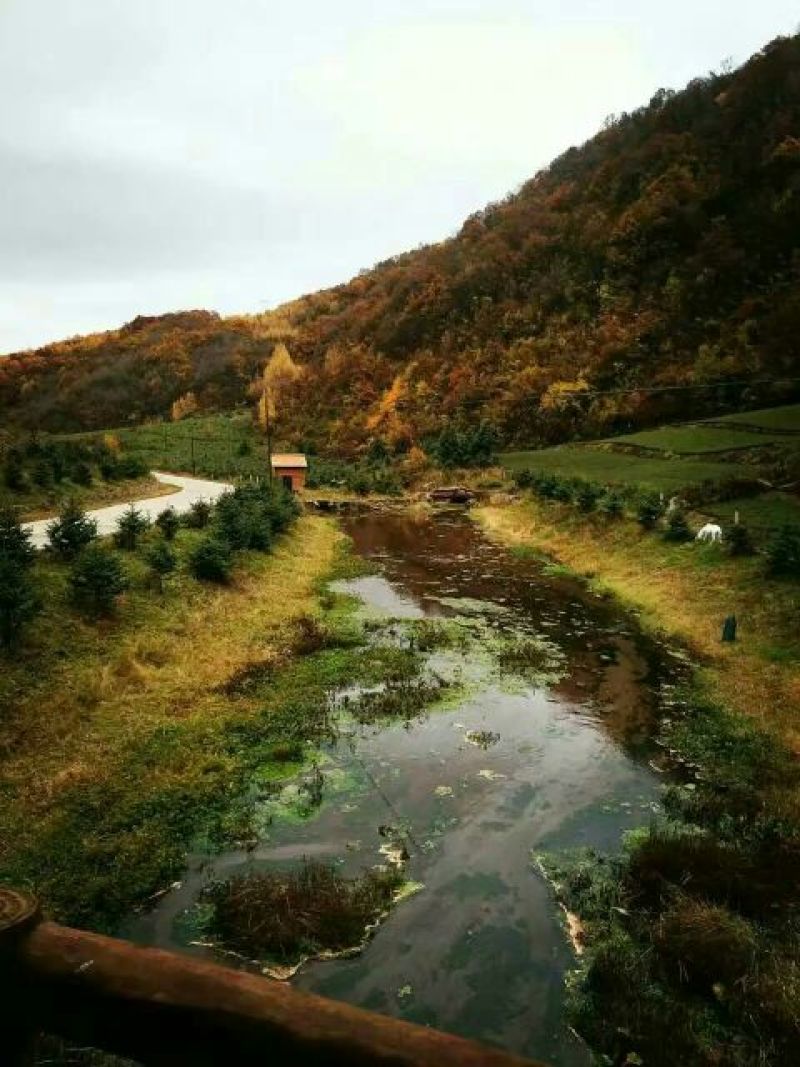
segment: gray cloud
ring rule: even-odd
[[[451,233],[466,214],[509,191],[565,148],[590,136],[609,112],[637,107],[660,85],[678,86],[731,55],[737,62],[779,32],[795,31],[796,0],[643,3],[639,0],[567,0],[557,5],[536,0],[408,0],[400,5],[366,0],[298,0],[287,6],[272,0],[0,0],[0,353],[84,331],[113,327],[137,314],[204,305],[225,312],[256,309],[340,280],[393,253]]]

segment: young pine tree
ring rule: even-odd
[[[168,541],[173,541],[180,526],[180,520],[173,507],[169,507],[158,515],[155,521],[155,525],[159,528],[164,537]]]
[[[674,508],[668,515],[666,529],[664,533],[664,538],[669,541],[680,543],[690,540],[692,536],[685,514],[681,508]]]
[[[197,579],[224,584],[229,581],[232,562],[231,548],[228,544],[214,537],[206,537],[197,544],[191,553],[189,559],[190,570]]]
[[[177,569],[177,558],[174,551],[166,539],[162,537],[148,545],[145,553],[145,557],[158,586],[159,592],[164,592],[164,583],[167,577]]]
[[[767,547],[767,571],[771,576],[794,578],[800,579],[800,527],[784,523],[773,535]]]
[[[131,503],[118,520],[117,529],[114,535],[115,544],[119,547],[131,551],[135,550],[140,536],[150,527],[149,519]]]
[[[128,586],[128,580],[121,562],[112,550],[100,544],[91,544],[82,551],[73,564],[70,576],[70,583],[73,600],[79,608],[92,617],[106,616],[113,613],[117,599]]]
[[[40,609],[41,604],[30,576],[30,571],[35,554],[28,531],[23,530],[13,510],[9,508],[0,508],[0,647],[7,651],[17,644],[26,626]]]
[[[89,518],[73,499],[66,503],[58,518],[49,525],[47,532],[50,547],[56,555],[63,559],[72,559],[86,546],[97,537],[97,523]]]

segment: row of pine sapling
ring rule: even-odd
[[[514,477],[518,488],[530,490],[541,499],[571,504],[584,514],[598,512],[610,519],[618,519],[628,514],[635,518],[644,530],[660,530],[665,540],[677,543],[688,542],[694,538],[685,509],[677,501],[669,502],[659,493],[601,485],[576,477],[565,477],[546,472],[537,472],[529,469],[517,472]],[[764,547],[765,568],[768,575],[800,579],[800,527],[785,523],[772,531]],[[725,547],[731,556],[754,556],[757,549],[748,528],[736,521],[725,530]]]
[[[96,522],[71,500],[48,528],[47,558],[70,567],[67,582],[71,603],[90,620],[113,614],[120,596],[132,585],[132,577],[124,556],[135,554],[148,567],[148,585],[162,594],[171,575],[182,568],[199,580],[228,583],[237,550],[271,551],[275,538],[289,527],[298,514],[298,506],[291,494],[263,482],[235,488],[218,499],[214,505],[199,499],[183,517],[167,506],[153,522],[132,504],[121,515],[111,539],[100,539]],[[29,532],[22,526],[13,508],[0,508],[0,646],[7,650],[19,644],[26,627],[42,609],[43,597],[34,573],[36,556]],[[200,532],[180,554],[175,540],[182,527]]]

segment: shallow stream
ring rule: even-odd
[[[338,694],[342,728],[323,753],[322,802],[310,817],[265,820],[262,838],[246,850],[192,856],[185,879],[124,932],[136,941],[213,955],[213,950],[193,943],[191,913],[208,879],[311,858],[330,860],[352,875],[381,862],[399,841],[407,854],[406,875],[423,888],[395,908],[359,956],[306,963],[292,980],[297,987],[499,1045],[561,1067],[589,1064],[589,1054],[565,1023],[563,979],[575,960],[562,914],[531,856],[537,851],[589,846],[614,851],[626,830],[644,824],[658,808],[662,779],[653,766],[652,725],[678,666],[670,653],[645,636],[618,607],[536,559],[520,559],[486,539],[466,515],[447,510],[434,514],[367,513],[345,520],[357,552],[377,566],[378,574],[337,584],[336,589],[358,596],[367,625],[406,641],[410,620],[436,618],[464,638],[427,654],[426,671],[449,682],[448,698],[411,720],[361,726],[346,714],[348,694]],[[501,654],[518,642],[537,643],[544,659],[536,673],[506,667]]]

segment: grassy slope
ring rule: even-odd
[[[739,423],[759,426],[771,429],[784,429],[800,431],[800,404],[795,404],[752,411],[747,411],[721,417],[714,420],[732,423]]]
[[[774,432],[754,433],[745,427],[737,428],[733,423],[730,428],[699,425],[669,426],[608,439],[615,445],[633,445],[658,451],[686,454],[713,453],[747,449],[775,443],[790,447],[800,447],[800,439]]]
[[[130,555],[127,564],[139,577],[113,622],[95,626],[81,621],[64,605],[66,570],[56,564],[45,564],[46,607],[26,646],[0,675],[0,706],[14,711],[0,719],[0,878],[35,885],[55,914],[90,925],[107,925],[178,872],[189,840],[207,822],[231,817],[232,793],[239,785],[248,753],[235,739],[265,707],[254,695],[227,696],[218,688],[249,664],[279,661],[289,653],[292,619],[316,610],[318,581],[332,566],[340,536],[328,520],[303,517],[270,556],[244,553],[231,587],[209,587],[180,574],[162,599],[143,589],[144,566]],[[181,531],[182,550],[196,533]],[[303,691],[314,688],[301,680]]]
[[[800,590],[796,584],[766,581],[755,560],[729,560],[717,546],[669,545],[657,534],[645,534],[631,521],[611,525],[599,518],[588,520],[570,507],[528,500],[508,506],[487,506],[476,510],[477,517],[492,534],[513,545],[529,545],[547,551],[641,611],[647,623],[685,640],[699,656],[713,693],[729,707],[751,716],[784,738],[795,751],[800,751],[800,635],[796,622],[800,608]],[[724,646],[720,641],[722,619],[734,611],[740,623],[739,642]]]
[[[245,412],[197,415],[174,422],[145,423],[138,426],[120,428],[108,431],[118,438],[126,453],[144,459],[151,468],[215,477],[240,476],[263,474],[266,464],[263,438],[256,431],[250,414]],[[75,440],[97,437],[98,433],[65,435],[66,440]]]
[[[714,462],[705,460],[648,458],[574,446],[563,446],[555,448],[526,452],[509,452],[498,457],[506,468],[513,471],[529,468],[570,477],[580,477],[608,484],[640,486],[670,493],[706,480],[719,480],[735,476],[752,477],[755,468],[743,464]]]
[[[126,452],[141,456],[154,468],[198,473],[214,477],[257,474],[263,474],[266,467],[266,457],[263,439],[256,433],[250,414],[243,414],[194,416],[177,422],[153,424],[121,430],[118,434]]]
[[[753,498],[742,498],[729,501],[712,503],[707,509],[712,516],[723,522],[733,522],[735,511],[739,512],[740,522],[755,532],[768,530],[784,524],[800,526],[800,497],[778,492],[769,492]]]
[[[167,485],[148,475],[143,477],[115,482],[96,481],[91,486],[81,486],[68,483],[46,489],[35,487],[24,493],[13,493],[7,490],[0,492],[0,504],[9,504],[18,509],[23,520],[30,521],[55,515],[69,498],[76,500],[83,509],[94,509],[117,503],[162,496],[177,492],[177,487]]]

